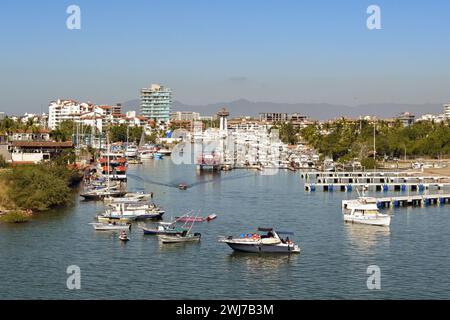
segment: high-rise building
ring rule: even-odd
[[[170,115],[172,103],[172,90],[158,84],[152,84],[150,88],[145,88],[141,89],[140,100],[141,114],[146,117],[150,119],[154,119],[158,122],[168,122],[170,119]]]
[[[444,111],[444,118],[446,119],[450,119],[450,103],[445,104],[443,105]]]

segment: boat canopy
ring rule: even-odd
[[[288,231],[277,231],[276,230],[277,234],[290,235],[294,235],[294,232]]]
[[[273,231],[273,228],[266,228],[260,227],[259,226],[258,231],[264,232],[268,232]]]

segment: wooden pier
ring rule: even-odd
[[[425,207],[433,205],[442,205],[450,203],[450,194],[429,194],[425,195],[418,195],[398,196],[379,198],[375,198],[378,208],[382,209],[391,208],[406,207],[410,206],[417,207]],[[344,208],[346,204],[356,200],[342,200],[342,207]]]

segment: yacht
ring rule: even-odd
[[[380,213],[377,204],[376,198],[368,197],[359,197],[358,199],[352,200],[343,200],[342,205],[343,213],[345,222],[357,223],[378,226],[389,226],[391,221],[391,216],[387,214]]]
[[[283,234],[292,235],[292,232],[277,232],[272,228],[258,228],[258,233],[248,234],[242,234],[238,237],[229,236],[228,238],[219,239],[219,242],[228,244],[233,250],[242,252],[255,253],[300,253],[300,247],[293,242],[287,237],[285,240],[278,235]]]

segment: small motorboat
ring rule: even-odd
[[[123,230],[119,236],[119,240],[124,241],[124,242],[129,241],[129,239],[127,233],[124,231]]]
[[[205,220],[208,222],[209,222],[217,218],[217,215],[215,214],[209,214],[211,215],[207,216]]]
[[[131,224],[127,223],[108,222],[106,223],[90,223],[94,228],[97,231],[106,231],[131,230]]]
[[[377,199],[369,197],[360,197],[355,200],[343,200],[342,205],[344,220],[346,222],[363,224],[375,226],[389,227],[391,222],[391,216],[387,214],[380,213],[377,204]]]
[[[179,184],[178,188],[181,190],[187,190],[188,189],[188,185],[183,183]]]
[[[253,253],[300,253],[300,247],[290,240],[289,237],[282,239],[278,234],[287,234],[292,235],[292,232],[277,232],[272,228],[258,228],[258,232],[264,232],[264,234],[257,233],[249,234],[243,234],[239,237],[231,237],[219,239],[219,242],[228,244],[233,250],[242,252]]]
[[[184,231],[182,234],[170,235],[163,235],[159,236],[159,238],[160,242],[164,244],[175,243],[199,242],[201,238],[201,234],[199,233],[189,233],[188,231]]]

